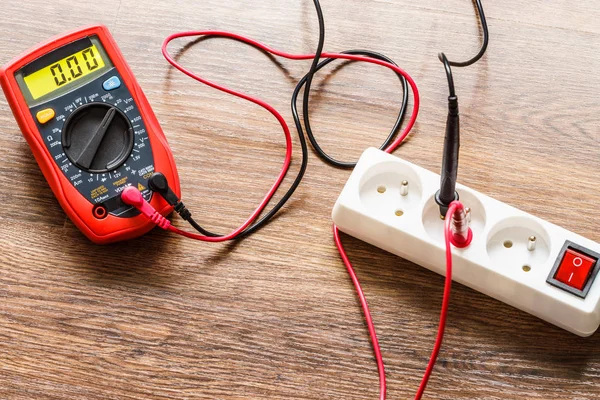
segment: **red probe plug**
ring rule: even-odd
[[[132,186],[128,186],[121,194],[121,198],[124,203],[134,207],[153,222],[155,224],[161,228],[166,230],[171,226],[171,222],[154,209],[144,197],[138,189]]]
[[[453,212],[450,218],[446,221],[447,225],[446,229],[449,229],[451,244],[458,248],[465,248],[469,246],[473,238],[473,233],[470,227],[470,209],[466,208],[460,201],[452,201],[448,207],[453,206]]]

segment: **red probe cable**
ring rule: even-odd
[[[220,242],[234,239],[250,225],[260,214],[267,205],[280,185],[289,168],[292,152],[292,141],[289,128],[285,120],[280,113],[267,103],[259,99],[223,86],[201,77],[183,66],[170,55],[167,48],[170,42],[179,38],[197,36],[213,36],[230,38],[250,45],[263,51],[285,58],[293,60],[305,60],[314,59],[314,54],[295,55],[279,51],[252,39],[233,33],[221,31],[191,31],[172,34],[165,39],[162,46],[162,53],[166,60],[175,68],[192,78],[211,87],[259,105],[271,113],[279,122],[284,132],[286,140],[286,156],[282,169],[275,182],[260,203],[247,220],[243,224],[228,235],[216,237],[212,237],[181,230],[173,226],[166,228],[173,232],[186,237],[207,242]],[[322,53],[320,57],[343,59],[368,62],[389,68],[405,77],[411,88],[414,98],[414,104],[410,120],[402,132],[385,151],[391,152],[397,148],[410,132],[417,118],[420,103],[418,89],[413,79],[402,69],[392,64],[372,58],[348,54]]]
[[[169,63],[181,72],[206,85],[257,104],[268,111],[278,120],[284,131],[286,139],[286,157],[281,171],[272,187],[252,214],[241,226],[226,236],[218,237],[210,237],[181,230],[171,225],[169,221],[156,212],[143,198],[136,188],[130,187],[123,192],[123,198],[126,203],[133,205],[160,227],[189,238],[210,242],[220,242],[233,239],[254,221],[266,206],[280,185],[289,168],[292,152],[292,146],[290,130],[281,114],[267,103],[257,98],[233,90],[203,78],[182,66],[168,53],[167,46],[174,39],[193,36],[207,36],[228,37],[245,43],[275,55],[292,60],[303,60],[314,59],[315,54],[295,55],[278,51],[251,39],[232,33],[220,31],[192,31],[173,34],[166,38],[162,47],[162,53]],[[446,262],[446,277],[438,332],[430,359],[414,400],[421,399],[434,366],[442,344],[449,302],[452,279],[452,258],[451,247],[452,239],[450,223],[452,214],[464,206],[458,202],[453,202],[448,209],[445,226]],[[358,279],[342,245],[338,228],[333,224],[334,240],[359,297],[368,328],[379,372],[380,388],[380,399],[385,400],[387,391],[384,364],[374,324],[369,309],[367,301]],[[404,76],[413,91],[414,104],[410,119],[402,133],[384,150],[390,154],[400,145],[410,132],[417,118],[420,101],[418,89],[413,79],[401,68],[377,59],[347,54],[321,53],[321,57],[361,61],[384,66]]]
[[[467,238],[456,238],[452,231],[451,222],[454,213],[465,208],[462,203],[455,201],[450,204],[446,217],[444,230],[446,253],[446,276],[438,330],[433,350],[418,390],[415,396],[415,400],[421,399],[436,362],[443,340],[449,303],[452,280],[452,245],[463,248],[469,245],[473,235],[470,230]],[[387,391],[384,363],[376,331],[365,295],[350,261],[341,242],[337,226],[333,225],[334,240],[343,261],[358,295],[365,318],[378,368],[380,385],[380,400],[385,400]],[[126,203],[134,206],[157,225],[164,229],[176,232],[188,237],[198,236],[178,229],[172,226],[169,221],[154,209],[143,197],[137,188],[130,186],[123,191],[122,198]]]
[[[431,354],[430,359],[417,392],[415,396],[415,400],[420,400],[422,397],[437,359],[443,340],[450,298],[452,279],[452,246],[454,243],[451,226],[452,215],[464,207],[462,203],[455,201],[450,204],[445,220],[446,274],[438,331],[433,350]],[[365,318],[372,343],[374,353],[378,367],[380,386],[380,400],[385,400],[387,390],[384,364],[374,324],[371,316],[366,298],[355,272],[342,244],[337,226],[333,225],[334,240],[343,261],[358,295]],[[469,239],[469,243],[460,243],[460,247],[465,247],[470,243],[471,235]]]
[[[315,58],[315,54],[307,54],[297,55],[279,51],[252,39],[234,33],[222,31],[192,31],[176,33],[167,37],[163,43],[162,48],[163,55],[170,64],[180,71],[198,81],[214,88],[247,100],[259,105],[263,107],[269,111],[278,119],[287,135],[289,135],[289,129],[284,119],[274,108],[263,101],[240,92],[232,90],[203,78],[188,70],[171,57],[167,49],[168,44],[173,40],[184,37],[199,36],[213,36],[230,38],[250,45],[261,50],[283,58],[294,60],[311,60]],[[410,132],[417,119],[420,102],[419,92],[416,84],[409,74],[397,66],[374,58],[348,54],[322,52],[320,56],[322,58],[344,59],[354,61],[360,61],[375,64],[386,67],[403,76],[409,84],[413,93],[414,103],[410,119],[401,134],[390,144],[386,150],[388,153],[394,151],[402,142]]]

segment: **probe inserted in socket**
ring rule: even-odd
[[[448,81],[449,90],[448,105],[448,111],[441,172],[440,177],[440,189],[435,196],[435,200],[440,209],[440,214],[443,219],[446,216],[450,203],[460,199],[456,190],[460,143],[460,124],[458,103],[458,99],[455,93],[454,84],[450,65],[445,55],[441,52],[439,57],[444,64]]]

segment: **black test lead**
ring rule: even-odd
[[[455,93],[454,84],[450,65],[444,53],[440,53],[439,58],[444,64],[448,81],[449,90],[448,105],[448,111],[442,163],[440,183],[440,188],[435,196],[435,200],[440,209],[440,217],[445,218],[449,206],[452,201],[459,200],[459,196],[455,189],[458,171],[459,154],[460,146],[460,121],[459,114],[458,99]]]
[[[489,32],[483,8],[480,0],[474,0],[480,20],[483,36],[483,41],[479,52],[472,58],[464,62],[457,62],[449,61],[444,53],[439,53],[438,58],[443,63],[448,83],[449,92],[448,103],[448,113],[446,125],[440,183],[440,189],[435,196],[435,200],[439,207],[441,219],[445,219],[449,206],[452,201],[459,200],[459,196],[455,189],[456,185],[458,170],[460,143],[460,123],[458,101],[455,91],[454,83],[451,66],[460,67],[470,66],[480,60],[485,53],[489,42]]]

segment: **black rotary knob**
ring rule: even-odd
[[[65,153],[71,162],[79,168],[92,173],[104,173],[115,169],[124,163],[132,152],[134,141],[134,135],[132,127],[124,113],[115,107],[104,103],[90,103],[79,108],[72,113],[66,121],[62,134],[62,143]]]

